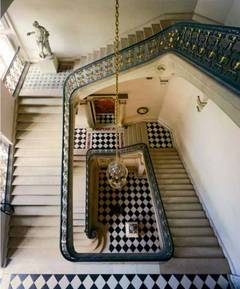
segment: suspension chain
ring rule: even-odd
[[[116,156],[118,159],[119,155],[118,153],[119,143],[119,127],[120,123],[119,116],[119,87],[118,83],[119,79],[120,59],[119,46],[119,0],[115,0],[115,39],[114,43],[115,61],[114,63],[115,67],[115,81],[116,79],[115,86],[116,91],[115,100],[115,119],[116,139]]]

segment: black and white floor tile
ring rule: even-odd
[[[170,131],[166,128],[161,125],[157,122],[147,122],[146,125],[147,126],[148,138],[150,148],[172,148],[173,146],[171,135]]]
[[[99,205],[98,220],[105,225],[108,225],[109,242],[108,248],[106,248],[105,252],[118,253],[139,253],[156,252],[160,250],[160,244],[158,231],[155,218],[155,214],[153,209],[148,182],[146,178],[138,178],[134,176],[134,173],[129,173],[127,185],[120,191],[113,191],[108,183],[105,171],[101,171],[99,175]],[[138,221],[139,237],[135,238],[130,238],[126,237],[125,224],[130,221]],[[121,211],[119,215],[114,214],[114,209],[117,204],[121,207]]]
[[[80,275],[72,274],[58,274],[54,275],[48,274],[13,274],[10,279],[10,283],[8,289],[159,289],[178,289],[182,288],[187,289],[193,288],[200,289],[225,289],[230,288],[228,280],[226,275],[196,275],[186,274],[188,275],[180,274],[132,274],[78,274]]]
[[[106,114],[106,113],[102,114],[97,114],[96,117],[96,122],[99,124],[114,124],[115,120],[114,114],[110,113]]]
[[[75,129],[74,138],[74,149],[85,149],[87,146],[87,129],[85,128],[77,128]]]

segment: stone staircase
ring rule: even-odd
[[[150,27],[145,27],[141,30],[139,30],[132,34],[128,34],[127,37],[124,37],[120,39],[120,49],[122,49],[130,46],[138,42],[148,38],[153,35],[157,33],[178,21],[190,20],[189,18],[185,19],[165,20],[161,20],[157,23],[152,24]],[[114,44],[109,44],[106,46],[101,48],[90,53],[89,52],[87,56],[82,56],[79,61],[78,60],[75,64],[74,69],[76,69],[102,58],[113,53],[114,53]]]
[[[9,249],[9,258],[13,257],[22,250],[25,250],[28,256],[41,249],[59,252],[60,196],[61,152],[62,101],[61,97],[35,97],[20,97],[19,102],[17,123],[16,130],[16,141],[15,145],[12,199],[12,205],[14,206],[15,212],[11,219],[8,245]],[[85,178],[85,168],[80,165],[74,167],[74,174],[80,174],[81,186],[74,186],[75,190],[74,193],[79,200],[74,207],[74,240],[76,240],[76,247],[79,252],[85,252],[99,250],[98,240],[88,240],[84,232],[85,226],[85,203],[82,196],[78,194],[86,191],[82,183],[82,178]],[[78,192],[81,187],[82,191]]]
[[[159,186],[163,203],[166,213],[175,248],[174,253],[175,264],[179,263],[184,267],[184,262],[188,266],[192,263],[200,268],[204,266],[207,272],[229,272],[228,264],[220,247],[217,239],[213,231],[186,171],[175,148],[167,148],[165,149],[150,149],[150,153],[155,173]]]

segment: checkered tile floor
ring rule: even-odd
[[[75,129],[74,140],[74,148],[77,149],[85,149],[86,147],[86,143],[87,129],[83,128],[77,128]]]
[[[129,173],[127,185],[120,191],[113,191],[109,184],[108,184],[105,171],[99,173],[99,207],[98,220],[104,224],[108,224],[109,238],[109,245],[105,252],[124,253],[138,253],[155,252],[160,251],[160,244],[156,222],[155,215],[151,201],[151,197],[148,182],[146,178],[136,178],[133,173]],[[129,221],[137,221],[139,228],[139,238],[127,238],[125,232],[125,223]],[[117,217],[113,212],[113,207],[118,204],[122,207],[122,211]]]
[[[176,274],[172,275],[168,274],[107,274],[80,274],[82,275],[69,274],[65,275],[61,274],[54,275],[48,274],[21,274],[17,275],[13,274],[11,277],[10,284],[8,289],[83,289],[156,289],[160,288],[163,289],[176,289],[183,288],[187,289],[191,288],[202,289],[213,289],[221,288],[223,289],[230,288],[228,280],[226,275],[195,275],[187,274],[189,275]]]
[[[116,143],[116,136],[114,132],[99,132],[95,133],[92,133],[92,148],[107,149],[115,149]]]
[[[173,146],[172,142],[171,135],[170,131],[166,128],[162,126],[157,122],[148,122],[146,123],[147,127],[148,136],[149,144],[150,148],[172,148]]]
[[[110,113],[108,114],[97,114],[96,117],[96,122],[100,124],[114,124],[115,120],[114,114]]]

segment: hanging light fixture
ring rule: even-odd
[[[119,116],[119,86],[118,82],[119,78],[120,58],[119,47],[119,0],[115,0],[115,40],[114,44],[115,52],[115,90],[116,88],[115,95],[115,123],[116,145],[116,153],[115,160],[109,163],[107,170],[107,178],[110,185],[113,189],[122,189],[127,182],[128,170],[122,161],[120,156],[119,147],[119,129],[120,125]]]

